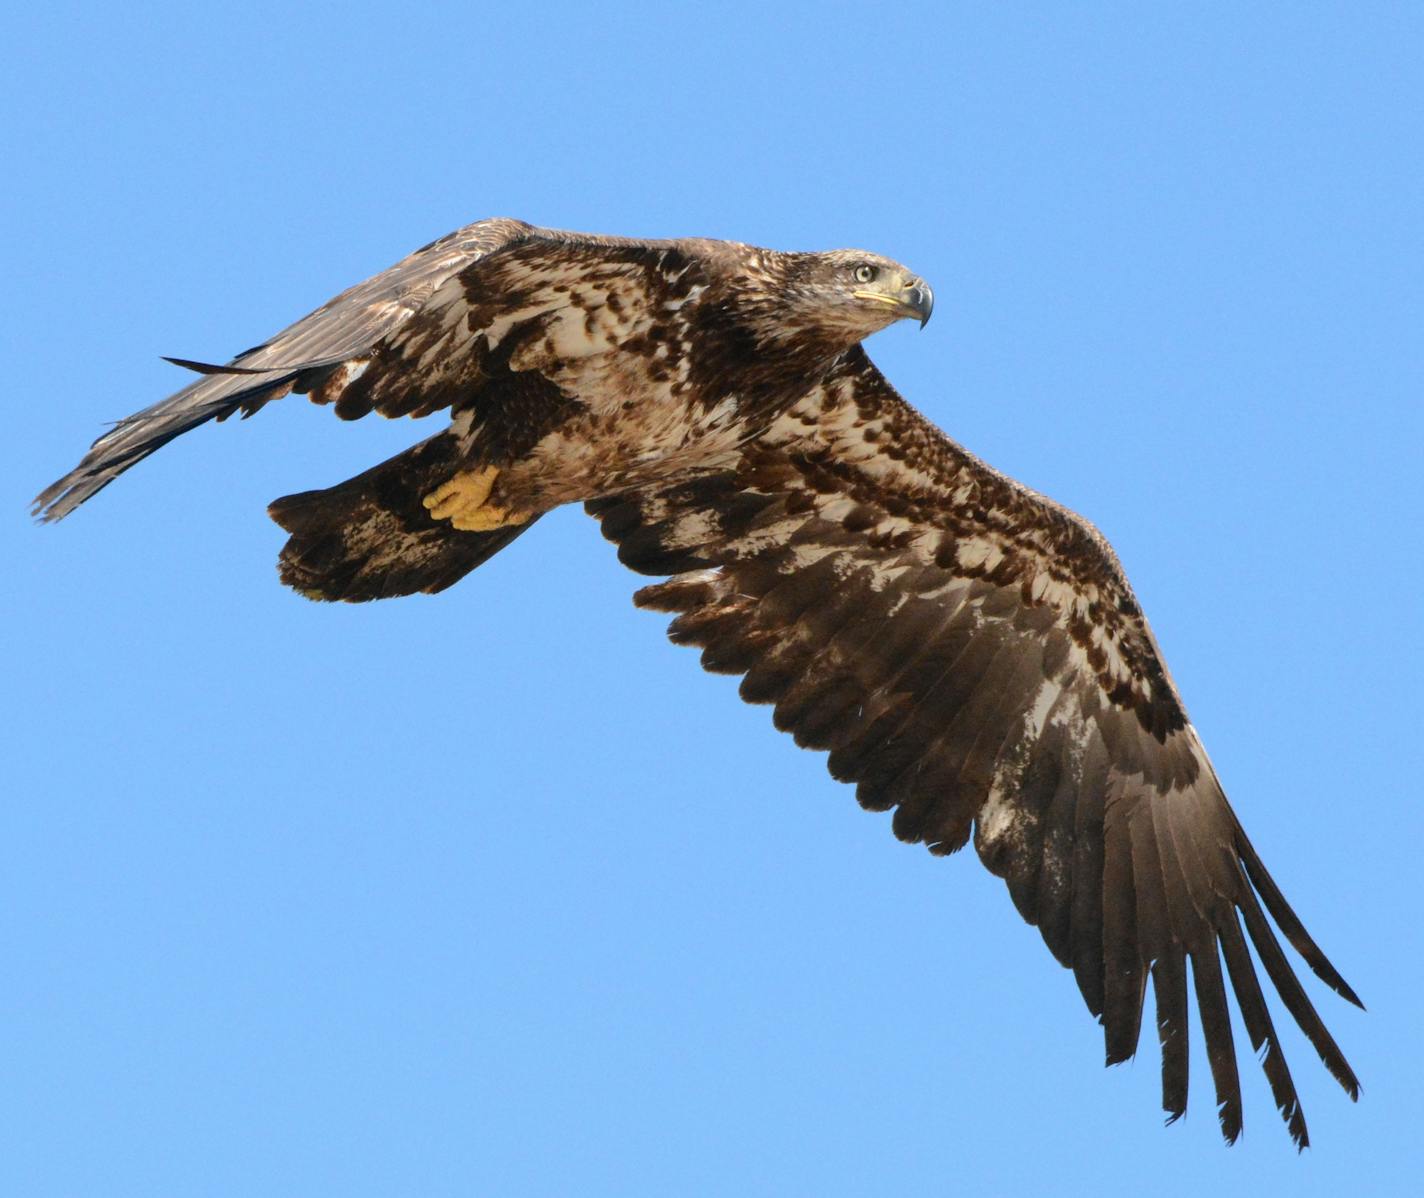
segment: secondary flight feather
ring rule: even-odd
[[[772,705],[774,722],[804,746],[829,751],[829,769],[869,810],[892,811],[895,836],[946,855],[972,843],[1076,983],[1103,1027],[1108,1064],[1136,1053],[1148,981],[1154,994],[1164,1109],[1175,1119],[1187,1109],[1189,1010],[1196,1000],[1223,1137],[1234,1142],[1243,1127],[1230,994],[1294,1142],[1308,1144],[1307,1126],[1257,966],[1330,1072],[1354,1099],[1359,1083],[1295,975],[1277,930],[1319,978],[1352,1003],[1359,1001],[1287,904],[1231,809],[1126,578],[1106,541],[1083,519],[977,461],[907,405],[866,356],[861,340],[900,318],[930,319],[932,290],[903,266],[870,252],[786,253],[709,239],[646,241],[551,231],[512,220],[484,220],[430,244],[225,365],[179,361],[201,376],[173,396],[119,423],[35,502],[41,518],[56,521],[175,435],[297,392],[344,417],[449,414],[447,428],[341,485],[278,498],[269,512],[290,535],[278,559],[281,579],[311,599],[357,601],[444,590],[563,503],[583,502],[631,569],[665,579],[636,593],[638,605],[674,614],[670,638],[700,648],[706,669],[742,675],[742,698]]]

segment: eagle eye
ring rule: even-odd
[[[873,282],[876,278],[878,274],[877,268],[869,264],[862,263],[854,268],[853,276],[857,283],[867,284]]]

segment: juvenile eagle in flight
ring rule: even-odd
[[[803,746],[829,751],[829,768],[870,811],[892,810],[895,836],[947,855],[970,841],[1076,983],[1104,1030],[1108,1064],[1134,1056],[1150,976],[1162,1057],[1163,1106],[1173,1120],[1187,1109],[1189,966],[1225,1140],[1235,1141],[1243,1122],[1226,982],[1293,1140],[1304,1147],[1308,1130],[1246,940],[1292,1017],[1352,1099],[1359,1083],[1293,972],[1266,914],[1314,972],[1349,1002],[1359,1001],[1284,900],[1231,809],[1114,552],[1090,523],[974,459],[906,404],[869,360],[860,341],[901,318],[929,319],[932,290],[899,264],[867,252],[785,253],[714,240],[642,241],[553,231],[503,219],[477,222],[419,250],[224,366],[178,361],[203,377],[105,433],[76,468],[37,497],[36,512],[56,521],[167,441],[209,420],[250,414],[293,391],[351,418],[449,413],[449,428],[344,483],[277,499],[269,513],[291,535],[280,555],[281,580],[313,599],[360,601],[446,589],[561,504],[582,501],[632,570],[667,578],[636,593],[637,605],[674,614],[671,640],[700,647],[706,669],[742,675],[742,698],[774,705],[773,722]]]

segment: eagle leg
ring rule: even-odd
[[[422,499],[423,505],[435,519],[448,519],[456,530],[483,532],[506,526],[526,523],[533,513],[516,511],[488,501],[500,471],[498,467],[486,466],[475,470],[459,472]]]

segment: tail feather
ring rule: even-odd
[[[484,532],[461,531],[433,518],[421,500],[464,465],[456,438],[444,432],[335,487],[285,496],[269,506],[269,515],[292,535],[279,555],[280,580],[311,599],[357,602],[446,589],[527,530],[532,521]]]

